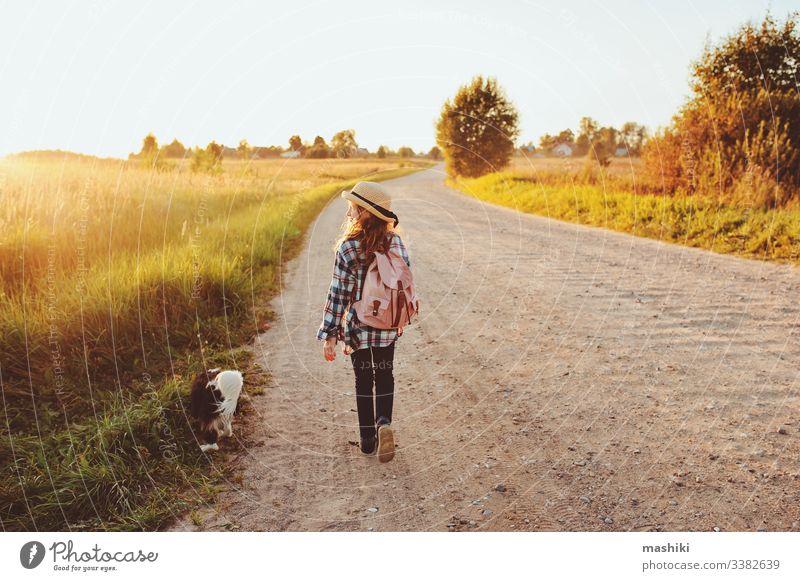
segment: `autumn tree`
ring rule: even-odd
[[[540,137],[539,141],[539,145],[540,149],[547,152],[551,152],[554,147],[558,144],[556,137],[549,134],[545,134]]]
[[[191,169],[194,171],[204,171],[214,173],[221,171],[221,166],[223,151],[223,146],[212,141],[203,149],[196,147],[193,151]]]
[[[355,131],[350,129],[337,132],[332,138],[331,149],[334,156],[341,158],[347,158],[351,157],[355,154],[357,147],[357,143],[355,137]]]
[[[475,177],[504,168],[511,159],[519,132],[517,111],[495,79],[476,76],[470,83],[459,88],[454,98],[445,102],[436,126],[436,143],[444,153],[448,175],[455,176]]]
[[[706,192],[731,198],[735,201],[771,207],[783,205],[791,199],[800,199],[800,101],[797,97],[797,80],[800,76],[800,34],[798,30],[798,12],[793,12],[780,24],[769,13],[759,24],[747,23],[717,44],[708,44],[691,69],[690,98],[673,118],[672,124],[647,143],[643,151],[647,172],[651,180],[669,191]]]
[[[164,160],[165,157],[163,149],[159,147],[158,141],[153,133],[148,133],[146,137],[142,140],[142,147],[138,153],[130,153],[128,157],[131,160],[135,160],[144,167],[157,170],[168,169],[173,166]]]
[[[303,143],[301,137],[298,135],[292,135],[289,140],[289,147],[290,151],[302,152],[304,149]]]
[[[218,144],[214,141],[211,141],[206,148],[206,152],[217,162],[221,162],[224,147],[220,144]]]
[[[152,133],[148,133],[142,142],[142,146],[139,152],[135,154],[131,153],[129,159],[135,160],[147,167],[155,168],[162,165],[159,161],[160,154],[158,142],[156,138]]]
[[[751,93],[762,91],[781,93],[788,92],[796,94],[800,61],[800,36],[797,29],[799,12],[791,12],[782,26],[768,13],[760,24],[746,23],[716,46],[707,45],[699,59],[693,64],[692,71],[691,87],[697,97],[714,97],[726,92]]]
[[[618,131],[612,127],[600,127],[595,132],[589,142],[589,149],[587,153],[588,157],[596,161],[602,167],[606,167],[610,165],[611,159],[614,155],[617,147],[617,139]]]
[[[163,147],[161,151],[161,156],[168,158],[181,158],[185,157],[187,150],[185,146],[175,137],[171,143]]]
[[[275,158],[279,157],[283,150],[280,146],[263,146],[261,147],[256,147],[254,148],[256,156],[261,159]]]
[[[556,143],[573,144],[575,139],[574,133],[570,128],[563,130],[555,137]]]
[[[154,157],[158,153],[159,149],[158,142],[154,134],[148,132],[148,135],[144,138],[142,143],[142,147],[140,151],[140,156],[143,158],[147,158]]]
[[[249,159],[252,154],[252,148],[249,143],[246,139],[241,139],[237,148],[237,149],[242,159]]]
[[[330,157],[330,149],[324,138],[318,135],[315,138],[311,147],[306,150],[305,156],[308,158],[326,158]]]
[[[377,148],[376,156],[380,159],[385,159],[387,156],[387,149],[384,145],[380,145],[378,149]]]
[[[579,123],[579,127],[578,134],[575,140],[576,149],[575,154],[578,155],[585,155],[589,153],[593,141],[595,140],[597,133],[600,128],[599,123],[590,117],[582,117]]]
[[[647,136],[646,128],[642,125],[632,122],[625,122],[619,132],[619,145],[624,146],[627,150],[629,155],[634,156],[640,155],[642,147]]]
[[[590,117],[584,117],[580,120],[578,135],[575,141],[575,155],[586,155],[589,160],[594,160],[602,167],[608,167],[620,143],[620,131],[611,126],[602,126],[596,121]]]

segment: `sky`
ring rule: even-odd
[[[587,115],[608,126],[634,121],[652,128],[666,125],[688,94],[689,63],[700,55],[706,39],[719,40],[748,20],[760,21],[768,8],[782,21],[797,0],[618,1],[394,1],[177,2],[96,0],[60,2],[0,1],[0,154],[37,149],[62,149],[103,156],[124,157],[140,148],[143,136],[152,131],[163,145],[175,138],[190,146],[216,141],[235,147],[243,137],[253,145],[285,145],[294,133],[311,142],[317,134],[328,140],[337,130],[354,128],[358,143],[374,151],[380,144],[426,151],[435,144],[435,122],[443,102],[477,74],[496,77],[520,112],[521,143],[577,126],[580,118]]]

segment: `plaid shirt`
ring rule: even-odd
[[[337,250],[334,264],[332,280],[330,285],[324,310],[323,320],[317,334],[317,340],[323,340],[332,336],[342,340],[354,350],[370,347],[384,347],[389,345],[399,336],[396,329],[380,329],[358,322],[354,306],[349,302],[355,286],[354,302],[361,298],[361,291],[366,273],[366,269],[358,259],[360,241],[355,239],[343,242]],[[399,235],[394,234],[389,248],[400,254],[410,268],[410,262],[407,251]],[[342,330],[342,319],[347,309],[347,334]]]

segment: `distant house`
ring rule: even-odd
[[[287,151],[280,154],[281,159],[282,158],[299,158],[302,154],[298,151]]]
[[[627,147],[621,146],[622,147],[617,147],[614,154],[617,157],[624,157],[629,155],[629,153]]]
[[[553,154],[558,157],[568,157],[572,156],[573,152],[573,146],[569,144],[565,143],[560,143],[551,150]]]

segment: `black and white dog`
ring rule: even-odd
[[[202,451],[218,450],[217,440],[221,437],[230,437],[233,433],[231,424],[233,415],[236,409],[243,385],[243,376],[239,371],[231,370],[222,370],[218,368],[197,374],[193,382],[191,390],[191,414],[197,421],[199,425],[200,436],[203,441],[200,445]]]

